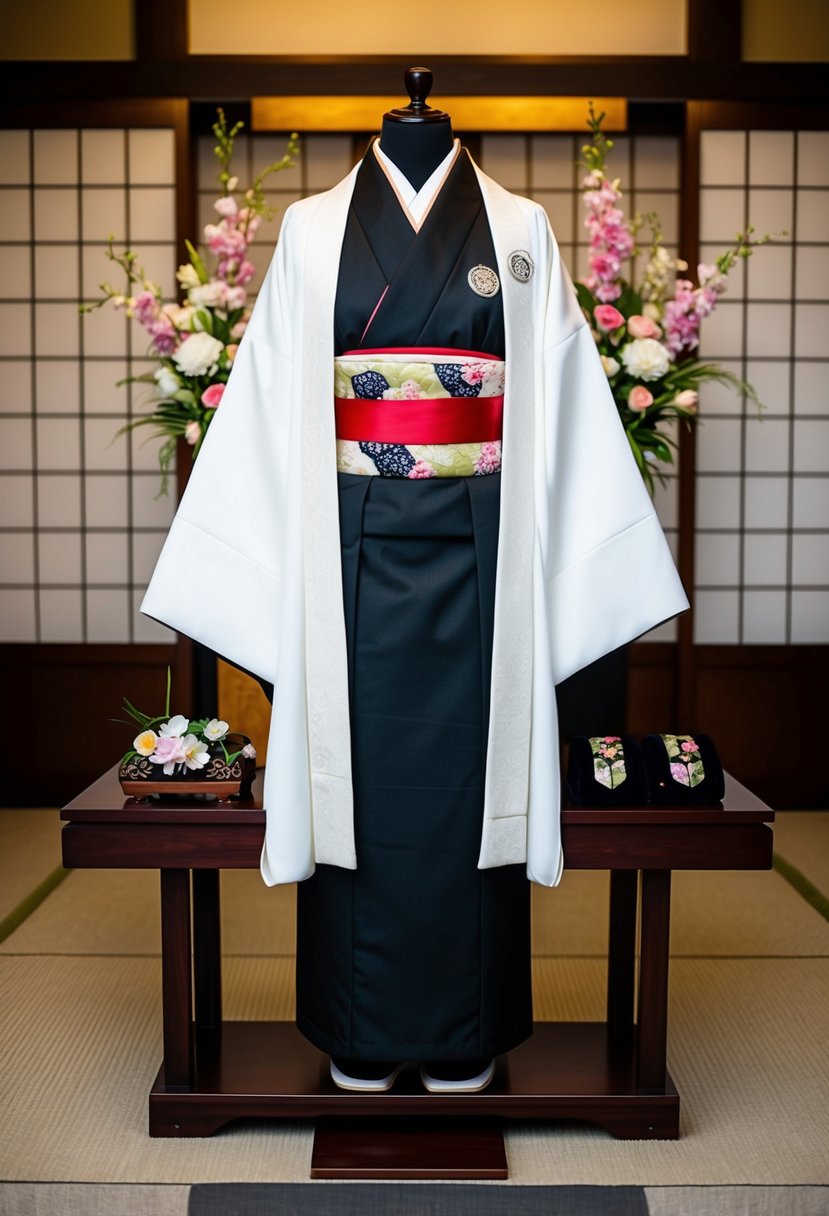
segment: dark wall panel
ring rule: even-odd
[[[0,650],[3,693],[0,728],[7,745],[2,805],[63,805],[120,758],[137,734],[137,729],[109,720],[126,717],[121,711],[123,695],[147,714],[163,713],[168,663],[172,670],[171,713],[190,703],[189,648],[182,645],[40,645],[4,645]]]

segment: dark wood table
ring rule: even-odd
[[[248,801],[220,804],[214,800],[154,797],[146,803],[123,797],[114,766],[61,810],[65,867],[160,869],[164,1056],[149,1102],[150,1136],[208,1136],[230,1121],[247,1116],[318,1119],[313,1177],[506,1177],[500,1122],[505,1119],[578,1119],[597,1124],[619,1138],[676,1139],[679,1135],[679,1096],[666,1066],[671,870],[676,869],[770,869],[774,811],[729,775],[723,804],[689,810],[648,806],[620,809],[569,808],[561,811],[566,868],[610,870],[610,908],[606,1023],[538,1022],[531,1039],[498,1060],[492,1085],[478,1094],[434,1095],[424,1091],[415,1068],[406,1069],[387,1093],[359,1094],[338,1090],[328,1075],[328,1058],[302,1037],[293,1023],[224,1022],[221,1014],[220,869],[259,867],[264,831],[261,791],[264,770],[259,769]],[[429,1140],[434,1150],[432,1166],[399,1164],[379,1128],[404,1130],[401,1140],[410,1155]],[[457,1163],[479,1161],[481,1145],[501,1143],[501,1156],[479,1167]],[[637,921],[640,959],[636,977]]]

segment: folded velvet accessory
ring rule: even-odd
[[[640,804],[646,800],[646,784],[640,748],[631,736],[608,735],[604,736],[576,736],[571,739],[567,775],[567,786],[571,801],[577,804],[600,806],[618,806]]]
[[[702,804],[719,802],[723,798],[725,785],[723,769],[715,747],[707,734],[663,734],[648,734],[643,741],[642,748],[648,791],[648,800],[653,803],[674,804]]]
[[[721,801],[724,794],[724,774],[715,746],[707,734],[652,733],[646,736],[641,745],[631,736],[576,736],[571,740],[566,781],[570,800],[574,805],[597,806],[625,806],[645,804],[680,805],[709,804]]]

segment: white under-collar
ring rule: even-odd
[[[422,224],[460,150],[460,139],[455,137],[452,148],[418,191],[414,187],[403,173],[381,148],[379,138],[374,140],[373,149],[380,165],[384,169],[404,208],[408,213],[414,227],[419,228]]]

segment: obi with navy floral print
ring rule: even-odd
[[[479,476],[500,472],[505,362],[483,352],[428,348],[349,351],[335,359],[335,410],[338,471],[389,477]]]

